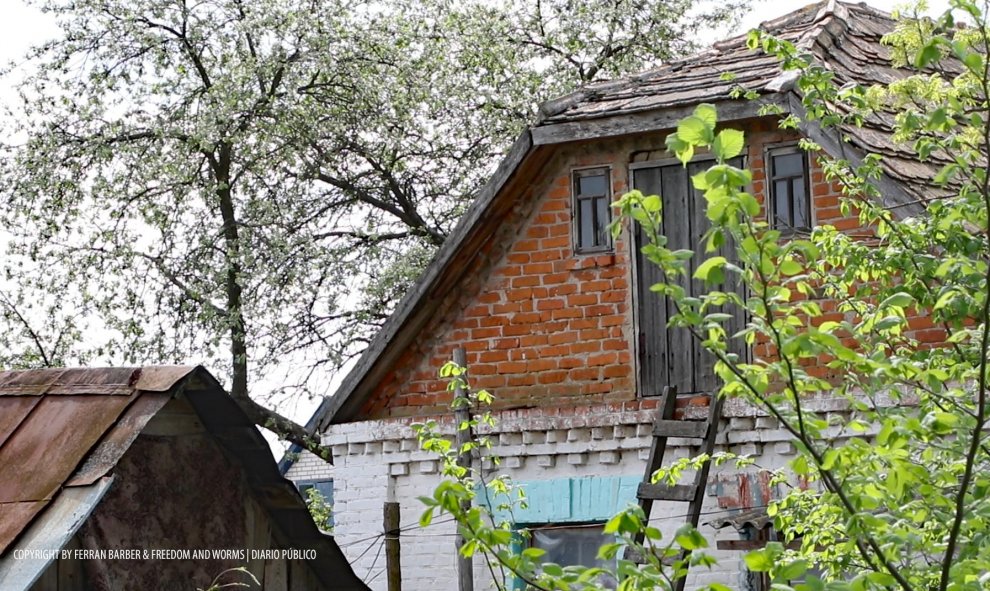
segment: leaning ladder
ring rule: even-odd
[[[698,526],[711,463],[710,458],[715,446],[718,422],[721,416],[723,398],[713,393],[707,417],[704,421],[674,419],[677,394],[676,387],[667,386],[664,391],[652,432],[652,443],[643,481],[637,489],[637,497],[641,508],[648,521],[655,500],[689,502],[686,522],[694,527]],[[662,467],[668,439],[672,437],[697,440],[698,454],[707,454],[709,458],[696,472],[693,483],[671,485],[664,483],[651,483],[653,473]],[[676,579],[674,591],[684,591],[686,576]],[[639,533],[636,540],[639,544],[643,542],[643,534]],[[689,552],[685,551],[681,558],[686,558]]]

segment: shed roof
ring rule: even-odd
[[[258,503],[267,511],[278,531],[274,533],[286,547],[316,550],[319,560],[309,561],[314,572],[329,588],[362,590],[367,588],[357,578],[332,538],[317,530],[297,489],[280,475],[267,443],[241,409],[206,370],[200,367],[170,366],[164,367],[84,369],[52,369],[0,372],[0,463],[5,478],[0,479],[0,588],[40,575],[48,562],[14,560],[13,549],[53,550],[68,540],[100,501],[112,482],[114,467],[148,423],[173,397],[183,394],[204,427],[224,451],[247,474],[248,487]]]
[[[804,114],[802,100],[794,86],[796,74],[782,71],[775,58],[747,48],[745,34],[718,43],[706,51],[640,74],[613,81],[592,84],[541,106],[541,120],[522,134],[412,289],[408,292],[333,396],[326,398],[315,414],[320,431],[331,424],[357,419],[362,403],[436,311],[444,297],[471,268],[479,249],[501,224],[503,215],[542,169],[554,145],[672,129],[702,101],[716,104],[721,122],[759,117],[762,106],[771,102],[787,113]],[[895,28],[891,15],[862,4],[849,4],[832,0],[811,4],[760,26],[764,31],[792,42],[834,72],[837,82],[887,83],[914,73],[893,66],[890,51],[881,38]],[[907,216],[922,212],[925,201],[935,195],[931,181],[940,163],[918,164],[909,148],[892,140],[892,116],[882,115],[865,122],[864,127],[843,129],[843,136],[802,119],[799,130],[819,144],[830,154],[858,164],[867,153],[882,153],[884,176],[877,181],[885,205]],[[740,87],[761,96],[755,102],[734,98],[733,89]]]

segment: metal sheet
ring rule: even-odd
[[[707,523],[717,530],[731,525],[735,529],[741,531],[747,526],[756,529],[760,529],[772,523],[772,518],[769,517],[765,508],[760,508],[727,515],[713,519]]]
[[[26,591],[41,575],[53,560],[44,556],[52,556],[68,542],[110,488],[113,478],[107,477],[99,480],[91,486],[79,487],[70,487],[62,491],[9,551],[0,558],[0,589],[7,591]],[[34,558],[24,553],[39,553],[40,557]]]
[[[88,394],[101,395],[126,395],[132,392],[135,373],[140,370],[133,368],[105,368],[91,369],[77,368],[75,369],[44,369],[8,372],[0,374],[0,396],[74,395]]]
[[[171,390],[179,381],[193,373],[199,368],[195,366],[156,366],[141,368],[134,383],[134,387],[139,390],[155,392],[163,392]]]
[[[20,426],[0,449],[0,469],[5,477],[0,481],[0,503],[45,500],[51,497],[80,464],[87,454],[113,424],[134,397],[104,396],[45,396]]]
[[[3,556],[6,549],[46,504],[44,501],[31,501],[28,502],[0,503],[0,556]]]
[[[50,385],[55,383],[65,370],[44,369],[44,370],[13,371],[0,374],[0,395],[8,396],[29,395],[41,395],[45,393]]]
[[[112,469],[142,431],[150,419],[172,398],[170,393],[148,393],[142,395],[132,404],[128,408],[108,433],[104,435],[95,449],[89,453],[83,466],[66,482],[67,486],[89,485]]]
[[[0,397],[0,448],[9,437],[24,420],[31,411],[40,401],[40,397],[28,396],[20,396],[16,397]]]

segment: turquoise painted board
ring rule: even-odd
[[[486,504],[484,491],[478,490],[477,502],[495,507],[493,511],[497,520],[507,520],[519,525],[555,523],[575,523],[605,521],[629,504],[637,502],[635,495],[641,476],[599,477],[566,478],[547,480],[519,481],[515,483],[526,492],[526,507],[513,506],[511,512],[497,507],[508,502],[506,498],[490,498]]]

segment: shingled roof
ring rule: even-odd
[[[472,260],[479,248],[496,231],[502,215],[525,190],[528,176],[538,174],[556,145],[672,129],[701,102],[714,103],[723,123],[760,116],[762,106],[773,103],[785,113],[804,114],[801,97],[795,88],[797,73],[782,71],[776,58],[747,48],[745,34],[719,42],[706,51],[630,77],[591,85],[541,106],[539,121],[522,134],[411,291],[407,294],[334,395],[323,402],[316,415],[319,431],[333,423],[354,420],[365,398],[435,312],[443,298],[472,267]],[[760,26],[768,33],[791,42],[834,72],[837,83],[855,82],[867,85],[888,83],[914,73],[893,67],[890,49],[880,41],[896,27],[891,15],[863,4],[848,4],[831,0],[812,4]],[[802,121],[799,130],[822,146],[829,154],[857,163],[868,153],[882,153],[885,176],[877,181],[886,206],[904,215],[918,214],[933,193],[931,180],[939,164],[918,164],[910,148],[892,141],[892,118],[889,114],[871,118],[863,127],[842,129],[844,137],[832,130],[823,130],[814,122]],[[738,99],[732,91],[739,88],[757,93],[757,100]]]
[[[740,35],[717,43],[708,50],[623,79],[591,84],[571,94],[549,102],[541,107],[541,125],[598,118],[667,108],[675,106],[725,100],[733,89],[741,88],[763,94],[779,92],[792,77],[782,73],[776,57],[746,48],[747,35]],[[850,81],[866,84],[890,82],[904,75],[891,67],[889,49],[880,43],[881,37],[893,29],[894,23],[890,15],[863,4],[821,2],[812,4],[774,20],[763,23],[760,28],[777,37],[812,53],[835,72],[840,84]]]

